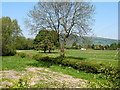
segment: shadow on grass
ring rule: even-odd
[[[60,53],[58,52],[49,52],[51,53],[47,52],[46,53],[42,52],[37,52],[40,53],[49,54]]]
[[[34,63],[31,63],[27,64],[28,66],[39,67],[47,67],[48,68],[53,65],[53,63],[44,61],[38,61]]]
[[[77,57],[69,56],[65,58],[70,59],[68,58],[72,59],[76,59],[81,60],[85,60],[86,58],[81,57]]]

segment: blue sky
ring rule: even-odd
[[[96,8],[95,11],[95,16],[94,14],[95,21],[92,27],[93,27],[93,32],[95,35],[95,36],[107,38],[116,39],[118,38],[118,3],[116,2],[93,2],[93,4],[94,4]],[[33,8],[33,6],[37,3],[35,2],[2,2],[2,16],[8,16],[12,18],[13,19],[17,19],[18,21],[18,23],[23,31],[24,36],[28,38],[32,38],[34,37],[33,35],[29,35],[29,31],[25,28],[24,20],[27,16],[28,11]]]

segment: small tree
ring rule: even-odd
[[[100,46],[99,45],[95,45],[97,46],[94,46],[95,51],[96,50],[100,50]]]
[[[37,35],[34,40],[35,48],[37,50],[43,50],[44,52],[45,53],[48,49],[50,54],[51,50],[54,50],[56,45],[56,47],[60,46],[57,44],[59,43],[58,40],[58,35],[55,31],[41,30]]]
[[[76,43],[75,41],[72,45],[72,48],[76,49],[80,48],[79,47]]]

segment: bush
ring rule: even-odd
[[[62,62],[64,58],[62,56],[58,56],[58,57],[52,59],[52,62],[56,64],[62,64]]]
[[[45,61],[57,64],[61,64],[61,63],[63,59],[64,58],[60,56],[55,58],[46,56],[47,57],[43,57],[38,54],[37,54],[33,56],[33,59],[36,59],[38,61]]]
[[[81,71],[83,71],[93,73],[100,73],[98,71],[100,67],[100,65],[99,64],[95,64],[83,61],[72,59],[65,59],[67,60],[63,60],[62,64],[66,66],[70,66]]]
[[[17,54],[19,55],[18,56],[22,57],[23,58],[27,57],[26,56],[26,54],[21,52]]]
[[[16,50],[15,49],[11,47],[6,45],[5,47],[2,47],[2,56],[12,56],[16,54]]]
[[[104,72],[105,78],[112,82],[113,84],[113,88],[120,88],[120,84],[119,86],[120,82],[120,69],[117,67],[113,67],[111,64],[110,66],[104,67],[103,66],[100,70],[100,72]]]
[[[33,59],[37,60],[37,61],[41,60],[42,57],[38,54],[34,55],[33,54]]]

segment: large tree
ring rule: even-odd
[[[80,36],[84,36],[84,35],[88,34],[89,31],[91,31],[91,26],[90,28],[91,21],[93,21],[92,17],[94,13],[94,9],[93,5],[89,2],[39,2],[34,6],[33,10],[30,10],[28,14],[28,18],[29,17],[26,21],[27,24],[29,28],[32,32],[32,33],[37,32],[44,29],[47,30],[52,30],[56,31],[59,35],[59,39],[62,43],[61,44],[61,56],[64,56],[64,47],[67,41],[68,37],[72,34]]]
[[[3,57],[5,55],[14,55],[15,53],[15,48],[14,44],[16,39],[16,37],[21,35],[21,30],[17,22],[17,20],[11,20],[11,18],[9,17],[4,17],[0,18],[1,21],[2,19],[2,24],[0,24],[0,27],[2,27],[2,53]]]

